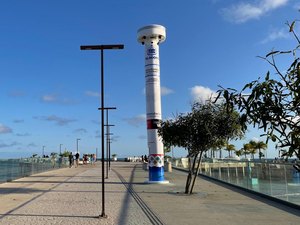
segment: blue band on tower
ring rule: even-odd
[[[164,167],[158,167],[152,166],[154,167],[149,167],[149,181],[164,181]]]

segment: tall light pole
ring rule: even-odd
[[[108,133],[108,142],[109,156],[109,170],[110,170],[111,156],[110,158],[111,154],[111,150],[110,152],[111,148],[110,146],[112,145],[110,145],[112,142],[112,138],[111,140],[110,135],[113,135],[113,133]]]
[[[61,148],[63,144],[60,144],[60,156],[61,154]]]
[[[82,140],[79,138],[76,139],[77,147],[77,154],[78,152],[78,144],[79,140]]]
[[[108,163],[109,161],[109,171],[110,169],[110,163],[111,159],[110,154],[111,156],[110,151],[110,142],[111,138],[110,140],[110,135],[113,135],[113,133],[110,133],[110,127],[114,126],[116,125],[110,124],[105,125],[107,126],[107,134],[106,132],[107,138],[107,144],[108,144],[107,148],[108,152],[107,153],[109,158]]]
[[[42,155],[43,159],[45,155],[44,149],[45,151],[45,146],[42,146]]]
[[[112,135],[112,133],[110,133],[110,127],[112,126],[116,126],[111,124],[105,124],[107,125],[103,125],[106,126],[107,130],[106,128],[106,153],[107,157],[106,170],[106,178],[108,178],[108,172],[110,169],[110,163],[111,159],[110,154],[110,135]]]
[[[101,113],[101,129],[102,135],[101,139],[102,157],[101,162],[102,160],[102,211],[99,217],[106,218],[107,216],[105,213],[105,197],[104,172],[104,50],[123,49],[124,49],[124,45],[118,44],[120,45],[98,45],[80,46],[81,51],[82,50],[101,50],[101,99],[101,109],[100,107]]]
[[[115,107],[104,107],[104,108],[106,111],[106,125],[103,126],[106,126],[106,131],[107,135],[106,142],[106,179],[108,179],[108,172],[110,168],[110,162],[109,145],[108,141],[109,137],[108,135],[109,131],[108,116],[108,110],[113,110],[117,108]],[[115,125],[110,125],[113,126]]]

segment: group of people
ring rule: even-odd
[[[78,167],[79,163],[80,154],[77,152],[74,156],[70,151],[69,158],[69,165],[70,169],[74,164],[75,161],[75,168]],[[82,160],[83,160],[83,164],[85,165],[89,163],[89,162],[93,165],[96,161],[96,154],[84,154]],[[74,158],[75,156],[75,160]]]
[[[78,167],[79,163],[79,160],[80,154],[77,152],[73,157],[73,155],[70,151],[69,158],[69,168],[71,168],[74,164],[74,157],[75,155],[75,168]]]
[[[83,164],[88,164],[89,161],[92,165],[96,162],[96,154],[86,154],[84,155],[83,156]]]

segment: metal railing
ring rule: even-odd
[[[288,202],[295,204],[300,206],[300,173],[294,168],[292,163],[257,162],[249,161],[214,160],[209,162],[202,162],[199,173],[214,178],[218,180],[248,189],[257,192]],[[188,168],[188,160],[185,158],[181,159],[172,160],[173,166]]]
[[[48,158],[26,158],[22,159],[0,159],[0,183],[3,182],[7,182],[23,177],[29,176],[33,174],[44,172],[52,169],[56,169],[61,167],[65,167],[69,166],[68,158],[52,158],[54,159]]]

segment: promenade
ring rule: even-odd
[[[170,184],[146,184],[148,172],[143,170],[141,163],[117,162],[111,164],[111,170],[105,185],[105,212],[109,218],[98,218],[102,208],[101,203],[101,162],[95,166],[89,165],[76,168],[66,168],[50,171],[19,179],[12,182],[0,184],[0,224],[15,225],[38,225],[57,224],[70,225],[119,224],[123,225],[130,224],[145,225],[150,224],[183,225],[192,224],[215,225],[300,225],[300,211],[279,204],[231,187],[201,178],[197,180],[194,190],[195,194],[188,196],[183,194],[186,176],[185,172],[174,170],[170,173],[165,173],[166,180],[170,180]]]

